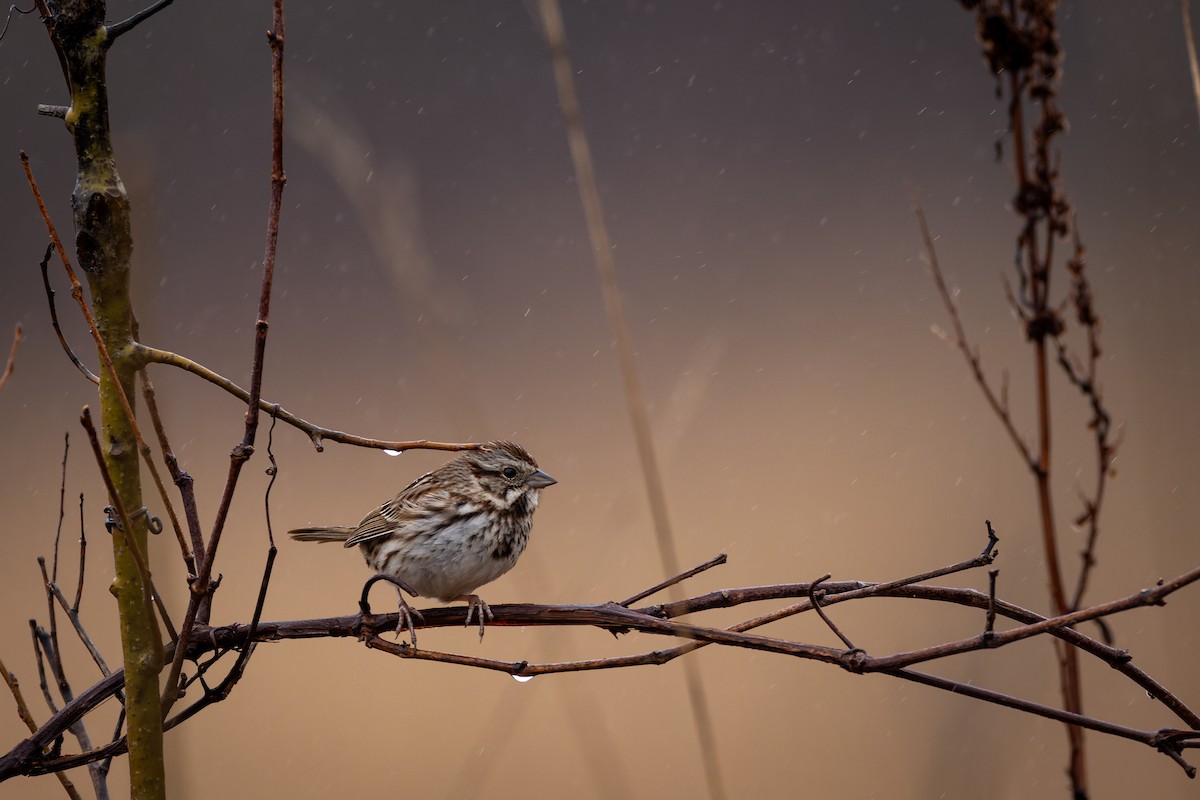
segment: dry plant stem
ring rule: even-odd
[[[1008,10],[1009,21],[1029,37],[1031,46],[1042,43],[1055,46],[1055,53],[1035,46],[1034,65],[1009,70],[1010,124],[1016,147],[1014,161],[1018,191],[1015,205],[1025,224],[1017,242],[1019,251],[1023,246],[1025,261],[1018,271],[1030,290],[1026,335],[1034,345],[1038,446],[1034,471],[1050,596],[1055,614],[1060,616],[1070,609],[1061,568],[1050,482],[1051,458],[1051,421],[1047,346],[1046,337],[1059,329],[1060,323],[1050,303],[1050,284],[1056,235],[1056,203],[1060,202],[1055,170],[1051,165],[1050,140],[1062,125],[1055,101],[1057,74],[1057,12],[1055,0],[1047,0],[1042,5],[1025,8],[1023,19],[1013,3]],[[1056,642],[1062,694],[1067,712],[1082,714],[1082,696],[1077,651]],[[1085,745],[1082,728],[1067,725],[1070,754],[1069,772],[1075,797],[1088,797]],[[1041,113],[1033,129],[1031,160],[1027,162],[1023,110],[1026,94],[1037,103]],[[1039,227],[1044,244],[1039,248]]]
[[[318,452],[323,451],[325,441],[369,448],[393,450],[399,452],[417,449],[444,451],[457,451],[479,449],[479,443],[453,443],[425,440],[389,441],[360,436],[317,425],[299,417],[278,404],[260,398],[258,404],[259,410],[269,412],[278,408],[278,419],[305,433],[310,439]],[[249,402],[250,392],[216,372],[182,355],[138,343],[136,350],[143,363],[154,363],[172,366],[185,370],[221,388],[244,402]]]
[[[23,329],[21,325],[17,324],[14,329],[13,338],[5,368],[0,374],[0,390],[2,390],[12,374],[15,368],[16,356],[23,338]]]
[[[1100,319],[1093,306],[1093,294],[1087,274],[1086,252],[1079,238],[1077,226],[1072,219],[1074,253],[1066,266],[1071,278],[1070,300],[1075,310],[1076,321],[1085,333],[1086,358],[1082,364],[1070,355],[1061,335],[1053,336],[1058,363],[1069,382],[1076,388],[1087,402],[1092,413],[1087,425],[1092,434],[1095,448],[1096,480],[1092,496],[1082,496],[1083,510],[1075,519],[1076,526],[1087,526],[1086,544],[1081,554],[1081,564],[1069,610],[1080,608],[1096,561],[1095,551],[1099,533],[1099,521],[1117,445],[1111,439],[1111,417],[1105,405],[1098,382],[1098,369],[1101,350],[1099,343]]]
[[[1196,100],[1198,113],[1200,113],[1200,63],[1198,63],[1197,51],[1194,32],[1190,12],[1190,0],[1182,0],[1181,9],[1189,62],[1189,66],[1194,96]]]
[[[652,516],[661,563],[667,575],[679,573],[679,560],[667,509],[665,490],[653,443],[644,393],[635,363],[633,343],[625,314],[609,237],[595,178],[595,174],[567,48],[565,31],[558,0],[539,0],[540,16],[550,52],[557,90],[595,262],[600,278],[605,307],[615,340],[626,399]],[[691,660],[684,666],[684,677],[698,737],[709,797],[722,799],[726,794],[712,721],[698,668]]]
[[[51,286],[48,274],[48,267],[49,261],[55,249],[55,244],[52,240],[47,246],[43,257],[39,264],[53,328],[64,352],[81,373],[91,382],[98,385],[100,380],[77,356],[66,340],[59,323],[55,300],[55,292]]]

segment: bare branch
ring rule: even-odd
[[[259,410],[270,412],[276,409],[278,419],[307,434],[318,452],[324,451],[323,441],[329,441],[355,446],[401,452],[417,449],[444,451],[457,451],[479,449],[479,443],[450,443],[425,440],[399,441],[387,441],[350,434],[317,425],[301,418],[276,403],[260,398],[258,405]],[[182,369],[212,383],[245,402],[249,401],[249,392],[218,373],[181,355],[141,344],[137,348],[140,356],[145,362],[169,365]]]
[[[19,8],[15,3],[9,7],[4,26],[0,31],[0,41],[2,41],[11,23],[14,13],[24,15],[32,13],[37,7],[32,7],[27,10]]]
[[[173,3],[174,0],[158,0],[150,6],[138,12],[125,20],[105,26],[110,44],[121,36],[131,31],[143,22]]]
[[[24,699],[16,676],[8,670],[3,661],[0,659],[0,670],[8,687],[16,702],[18,715],[32,733],[36,733],[38,728]],[[69,797],[73,800],[81,800],[81,796],[65,772],[55,772],[58,779]],[[4,34],[0,33],[0,38]]]
[[[677,575],[636,594],[628,599],[621,601],[620,605],[628,607],[644,599],[716,566],[722,565],[727,562],[727,555],[723,553],[697,566],[689,569]]]
[[[911,202],[923,240],[926,258],[933,280],[953,325],[954,335],[952,343],[962,354],[972,374],[993,411],[1016,448],[1027,465],[1034,466],[1032,450],[1016,429],[1008,408],[1007,395],[1007,381],[1003,382],[1001,394],[997,394],[983,372],[978,353],[971,346],[966,336],[956,304],[945,281],[922,206],[914,193]]]
[[[79,498],[80,546],[80,553],[76,593],[71,607],[74,612],[78,613],[81,602],[85,575],[87,543],[84,520],[84,495],[81,491]]]
[[[19,718],[23,721],[32,734],[39,729],[24,699],[15,674],[11,673],[4,664],[3,660],[0,660],[0,671],[16,703]]]
[[[178,460],[169,444],[165,428],[157,405],[154,387],[144,369],[140,369],[139,374],[142,386],[144,400],[169,473],[180,492],[190,537],[194,558],[202,562],[205,550],[192,477],[179,467]]]
[[[3,372],[0,372],[0,390],[2,390],[15,369],[16,356],[23,337],[23,327],[18,323],[15,327],[9,355]]]
[[[52,240],[47,246],[43,257],[39,264],[49,309],[52,325],[62,348],[70,360],[90,382],[98,385],[100,381],[99,377],[83,364],[66,340],[61,328],[57,315],[56,304],[54,299],[56,294],[50,283],[48,273],[48,264],[55,246]]]
[[[47,584],[47,589],[57,601],[67,615],[77,634],[103,675],[108,676],[111,672],[102,656],[86,631],[78,614],[69,604],[57,584],[52,581]]]

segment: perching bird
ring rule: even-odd
[[[401,600],[397,631],[407,629],[415,647],[416,637],[412,619],[415,612],[407,605],[400,588],[415,596],[433,597],[445,602],[464,599],[468,604],[467,625],[476,614],[482,638],[485,620],[493,617],[490,607],[473,592],[511,570],[526,547],[541,489],[556,483],[519,444],[496,440],[464,453],[443,466],[416,479],[392,499],[370,513],[355,527],[332,526],[310,527],[288,531],[296,541],[341,542],[346,547],[359,546],[369,567],[382,579],[394,583]]]

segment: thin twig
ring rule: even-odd
[[[36,8],[31,8],[27,10],[21,9],[15,4],[10,5],[3,29],[0,29],[0,41],[2,41],[7,32],[14,13],[25,15],[32,13]]]
[[[28,624],[30,629],[32,644],[35,654],[35,658],[39,680],[39,686],[45,702],[53,717],[59,713],[59,708],[50,690],[45,668],[45,664],[39,632],[39,627],[35,619],[30,619]],[[61,736],[63,731],[69,726],[65,726],[56,732],[55,737]]]
[[[50,283],[48,273],[48,264],[51,256],[54,252],[55,245],[52,240],[47,246],[39,265],[49,309],[52,325],[62,348],[69,359],[90,382],[98,385],[100,381],[99,377],[83,364],[66,340],[59,322],[54,298],[56,294]]]
[[[819,601],[824,592],[818,592],[818,586],[832,576],[827,573],[810,584],[808,595],[809,602],[820,618],[845,645],[848,650],[860,650],[841,631],[822,608]]]
[[[78,574],[76,592],[71,607],[73,612],[78,613],[80,607],[84,585],[87,543],[84,520],[84,495],[81,491],[79,496],[80,550]]]
[[[60,494],[60,504],[58,518],[54,540],[51,580],[57,581],[59,557],[59,547],[62,525],[65,515],[65,490],[67,459],[69,452],[69,431],[64,433],[64,449],[61,467]]]
[[[16,703],[18,716],[25,724],[31,733],[36,733],[38,727],[34,719],[20,689],[19,682],[15,675],[8,670],[1,658],[0,660],[0,671]]]
[[[695,567],[689,569],[677,575],[632,596],[620,602],[619,605],[628,607],[644,599],[716,566],[722,565],[727,562],[727,555],[722,553],[717,556]]]
[[[956,304],[946,282],[938,260],[932,237],[929,230],[922,205],[914,193],[910,199],[922,238],[927,262],[935,284],[954,329],[952,344],[961,352],[977,384],[1026,464],[1034,465],[1032,451],[1016,428],[1009,411],[1005,395],[998,395],[984,374],[978,353],[969,343]]]
[[[994,635],[994,627],[996,615],[995,598],[996,600],[996,581],[1000,570],[993,569],[988,571],[989,581],[989,599],[985,621],[984,638],[990,640]]]
[[[18,716],[25,724],[31,733],[36,733],[38,726],[34,720],[20,689],[16,676],[8,670],[1,658],[0,661],[0,671],[16,703]],[[68,795],[73,800],[81,800],[81,796],[64,771],[54,773]]]
[[[52,596],[48,586],[50,582],[46,568],[46,563],[44,557],[38,556],[37,560],[44,587],[46,587],[46,597],[49,622],[49,633],[50,649],[55,653],[61,652],[57,633],[57,617]]]
[[[203,562],[205,551],[194,487],[193,478],[179,467],[178,460],[169,443],[164,425],[157,405],[154,387],[144,369],[139,369],[144,401],[161,449],[164,462],[173,480],[180,492],[192,547],[193,559]],[[191,576],[195,576],[193,561]]]
[[[29,621],[35,649],[38,654],[39,675],[43,692],[50,707],[54,707],[45,678],[41,657],[43,652],[54,676],[64,703],[70,705],[75,699],[65,672],[61,654],[57,649],[57,644],[46,631],[39,627],[33,619]],[[68,729],[84,752],[92,751],[92,744],[83,718],[73,720]],[[88,764],[88,770],[97,800],[107,800],[108,794],[105,777],[101,773],[98,765],[93,762]]]
[[[389,441],[351,434],[317,425],[299,417],[276,403],[259,398],[258,409],[269,412],[276,408],[278,419],[305,433],[310,439],[318,452],[323,452],[325,440],[355,446],[401,452],[418,449],[442,451],[457,451],[478,449],[481,445],[477,443],[452,443],[427,440]],[[244,402],[249,402],[250,393],[222,375],[182,355],[140,344],[136,347],[140,358],[147,363],[157,363],[176,367],[189,372],[221,388]]]
[[[0,390],[2,390],[15,369],[16,357],[18,350],[23,338],[23,327],[18,323],[15,327],[11,347],[4,371],[0,373]]]
[[[140,24],[170,5],[175,0],[158,0],[150,6],[122,21],[105,26],[110,43],[135,28]]]
[[[95,644],[87,633],[77,612],[72,609],[57,584],[52,581],[47,584],[47,590],[57,601],[67,615],[77,634],[103,675],[108,676],[111,672]]]
[[[208,590],[218,549],[242,467],[253,453],[259,417],[259,409],[269,318],[283,191],[286,181],[283,165],[284,79],[283,74],[285,37],[282,0],[274,0],[272,28],[266,35],[272,55],[272,141],[271,194],[268,208],[266,241],[263,259],[263,273],[255,331],[250,386],[243,438],[231,449],[229,469],[202,565],[195,585],[193,597],[203,597]],[[195,617],[203,622],[207,621],[208,606],[203,606]]]

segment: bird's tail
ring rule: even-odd
[[[315,526],[291,530],[287,533],[293,540],[305,542],[317,542],[326,543],[333,542],[344,543],[353,534],[356,529],[351,527],[335,526]]]

